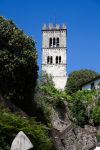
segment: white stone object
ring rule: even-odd
[[[93,150],[100,150],[100,147],[97,147]]]
[[[13,141],[11,146],[11,150],[28,150],[32,148],[33,148],[33,146],[29,139],[24,133],[25,132],[20,131],[17,135]]]
[[[67,60],[66,39],[66,35],[67,30],[65,25],[62,26],[64,27],[60,27],[60,25],[57,25],[55,26],[51,24],[48,29],[49,30],[43,30],[42,28],[42,71],[48,73],[46,74],[50,74],[52,77],[56,88],[59,89],[64,90],[67,80],[67,74],[66,70],[67,64]],[[51,59],[52,57],[52,61]]]

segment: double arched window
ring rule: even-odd
[[[56,64],[61,64],[61,56],[56,56]]]
[[[47,64],[53,64],[53,57],[51,56],[47,56]],[[56,56],[55,61],[56,64],[61,64],[61,56]]]
[[[50,38],[49,41],[49,47],[59,47],[59,38],[58,37],[56,38]]]
[[[53,57],[51,56],[47,56],[47,64],[52,64],[53,62]]]

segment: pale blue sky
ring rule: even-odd
[[[67,25],[68,30],[67,39],[67,52],[68,54],[67,59],[68,57],[67,64],[68,62],[67,69],[69,74],[71,71],[83,68],[92,69],[98,72],[100,72],[100,66],[99,68],[100,62],[100,0],[0,0],[0,15],[13,20],[16,24],[19,27],[24,30],[25,33],[33,37],[37,43],[38,55],[39,55],[38,60],[39,67],[41,68],[41,49],[42,45],[41,32],[41,28],[44,23],[61,23],[59,24],[66,23]]]

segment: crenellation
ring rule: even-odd
[[[48,29],[52,30],[54,27],[52,23],[50,23],[48,27]]]
[[[46,24],[44,24],[42,28],[42,30],[46,30],[47,28]]]
[[[56,24],[56,29],[60,29],[60,24]]]
[[[65,24],[60,25],[60,24],[53,25],[55,24],[51,23],[48,25],[44,24],[42,27],[42,31],[44,31],[48,30],[46,31],[51,30],[51,31],[54,30],[66,30],[67,28]]]
[[[62,26],[62,29],[67,29],[66,25],[64,23]]]

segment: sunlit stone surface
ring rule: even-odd
[[[28,138],[24,133],[25,132],[20,131],[17,135],[13,141],[11,146],[11,150],[28,150],[32,148],[34,146],[32,144]]]

